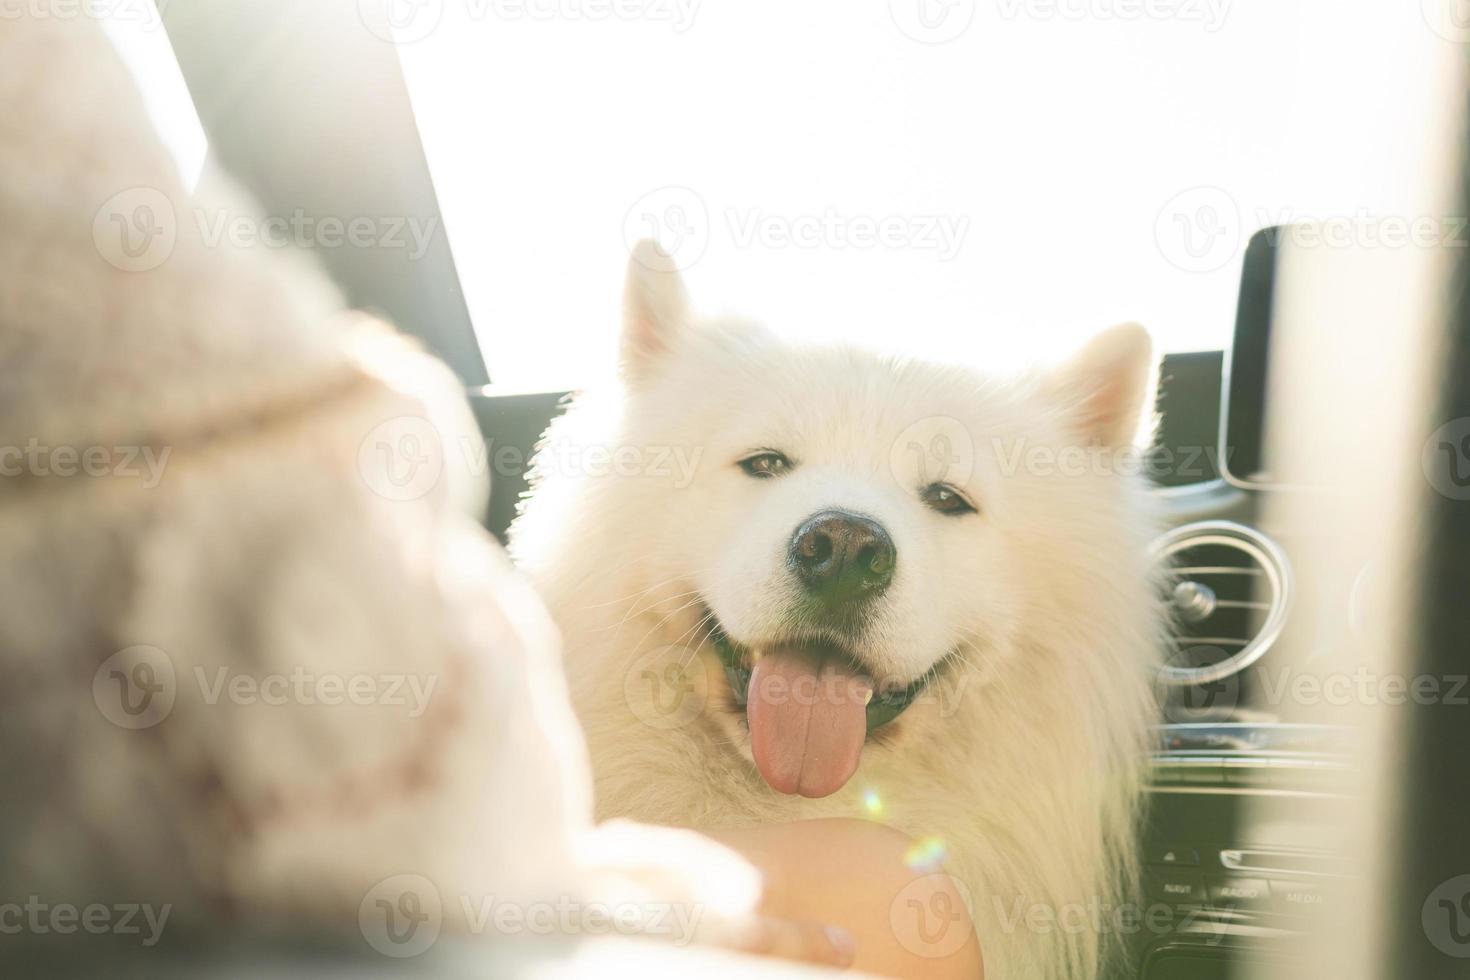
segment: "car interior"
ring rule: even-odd
[[[657,4],[735,53],[660,63],[678,27],[575,22],[563,6],[489,40],[453,23],[477,5],[402,4],[450,18],[434,38],[385,43],[365,2],[159,0],[156,31],[145,20],[108,27],[185,171],[231,174],[269,215],[402,215],[443,229],[419,250],[350,245],[314,251],[351,303],[410,333],[457,374],[479,427],[490,484],[484,525],[501,543],[520,506],[534,448],[607,342],[565,320],[617,302],[608,282],[632,237],[603,218],[578,228],[579,207],[617,174],[644,172],[643,187],[682,188],[691,156],[745,155],[687,120],[692,106],[724,118],[731,143],[756,144],[799,177],[794,196],[828,185],[837,201],[852,181],[916,179],[906,200],[920,210],[944,198],[944,179],[924,188],[902,161],[958,151],[948,133],[964,104],[990,104],[968,149],[1037,171],[1030,202],[973,216],[978,266],[946,271],[977,293],[1031,265],[1030,292],[1069,294],[1035,316],[1102,299],[1093,329],[1138,292],[1173,291],[1140,303],[1160,345],[1157,435],[1142,465],[1167,526],[1153,546],[1170,623],[1154,688],[1160,714],[1148,763],[1137,915],[1116,922],[1129,947],[1109,975],[1154,980],[1278,977],[1464,977],[1470,951],[1470,769],[1470,613],[1463,593],[1470,578],[1470,438],[1452,422],[1470,416],[1470,249],[1466,248],[1467,169],[1466,30],[1450,3],[1350,4],[1160,4],[1179,17],[1219,15],[1235,46],[1214,61],[1210,24],[1119,20],[1126,5],[923,4],[909,21],[878,3],[861,16],[831,3],[818,13]],[[338,950],[225,946],[137,966],[141,975],[479,975],[472,949],[444,947],[417,960],[391,961]],[[742,248],[713,237],[699,274],[729,257],[732,289],[829,290],[876,275],[874,251],[828,269],[812,250]],[[907,95],[896,110],[873,93],[965,74],[1008,30],[1022,50],[996,72],[1048,50],[1044,82]],[[1138,181],[1085,215],[1046,197],[1101,156],[1123,159]],[[1223,258],[1170,250],[1170,200],[1181,188],[1202,235],[1220,221],[1233,238]],[[1161,273],[1125,274],[1143,252],[1096,248],[1129,207]],[[863,54],[871,79],[843,52],[856,29],[893,35],[899,54]],[[1433,241],[1384,244],[1385,219],[1435,219]],[[700,228],[676,195],[654,202],[665,237]],[[740,200],[739,165],[705,171],[708,201]],[[973,17],[969,35],[910,42],[956,9]],[[1045,113],[1063,101],[1097,126],[1058,136]],[[936,331],[933,342],[985,350],[986,329]],[[862,144],[889,162],[855,161],[856,177],[824,168]],[[805,127],[838,145],[830,154],[784,149]],[[1317,189],[1295,209],[1263,203],[1297,186]],[[895,291],[936,291],[946,280],[903,275]],[[639,93],[660,109],[630,108],[628,120],[602,118]],[[1091,74],[1107,59],[1127,59],[1115,84]],[[1232,215],[1209,192],[1218,185],[1240,187]],[[902,301],[854,292],[885,318]],[[735,66],[781,80],[743,83],[723,73]],[[883,341],[902,344],[908,326],[888,318]],[[861,133],[844,144],[824,108]],[[908,135],[882,130],[896,112],[911,122]],[[1038,155],[1072,146],[1065,165]],[[1271,138],[1240,147],[1254,126]],[[1302,178],[1270,183],[1277,166]],[[26,976],[62,975],[37,962]],[[1278,95],[1297,115],[1269,111]],[[795,107],[775,108],[784,84]]]

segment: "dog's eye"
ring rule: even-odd
[[[920,495],[922,501],[932,509],[944,515],[955,516],[976,512],[976,508],[955,488],[947,484],[937,483],[924,488]]]
[[[762,450],[739,460],[739,464],[746,474],[752,477],[760,479],[768,479],[782,474],[792,466],[790,460],[779,452],[768,450]]]

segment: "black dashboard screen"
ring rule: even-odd
[[[1233,343],[1227,366],[1226,399],[1222,437],[1222,467],[1231,479],[1248,482],[1268,482],[1263,457],[1270,336],[1279,244],[1284,228],[1277,226],[1261,230],[1251,238],[1246,251],[1239,295]]]

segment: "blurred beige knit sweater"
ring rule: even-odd
[[[128,77],[103,35],[88,20],[0,19],[0,422],[0,878],[7,894],[63,901],[170,903],[172,930],[273,923],[356,931],[363,899],[386,877],[409,873],[433,882],[450,916],[457,895],[544,896],[580,885],[571,855],[591,816],[584,750],[566,701],[552,627],[461,502],[485,497],[452,452],[478,437],[449,371],[404,343],[343,313],[340,297],[309,262],[279,250],[206,244],[187,212],[198,205],[179,184]],[[393,440],[426,433],[448,451],[437,476],[405,492]],[[124,236],[162,231],[175,236],[161,262]],[[209,206],[248,213],[245,200],[214,197]]]

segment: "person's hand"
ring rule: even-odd
[[[980,943],[960,888],[949,875],[930,867],[912,867],[906,857],[913,843],[907,835],[871,820],[823,819],[719,831],[713,835],[752,862],[764,874],[760,912],[786,922],[817,920],[836,923],[850,931],[856,942],[853,966],[861,972],[885,976],[982,980],[984,971]],[[916,928],[915,909],[926,916],[941,910],[938,929]]]
[[[848,930],[840,926],[774,916],[757,914],[734,926],[726,933],[712,936],[711,941],[726,948],[751,954],[771,956],[806,963],[845,969],[854,963],[856,955],[855,939]]]
[[[840,969],[852,965],[856,951],[853,936],[845,928],[804,918],[788,917],[763,906],[764,881],[760,871],[736,851],[698,832],[614,820],[597,827],[584,841],[578,853],[593,898],[613,908],[636,908],[644,917],[640,934],[668,939],[679,945],[691,942]]]

